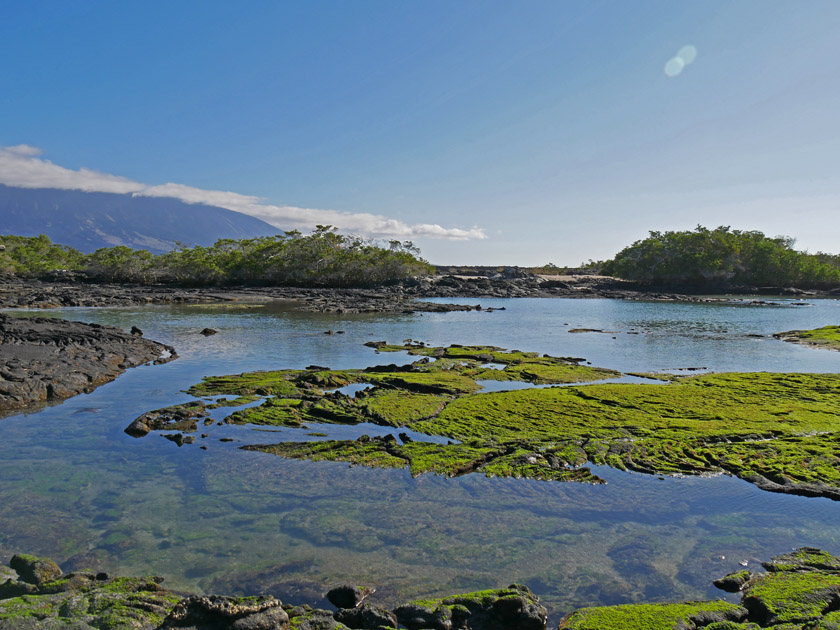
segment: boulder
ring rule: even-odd
[[[335,606],[340,609],[347,609],[356,607],[371,594],[372,590],[350,585],[341,585],[330,590],[325,597]]]
[[[356,630],[387,630],[391,628],[395,628],[397,624],[396,616],[391,612],[383,608],[364,604],[354,608],[344,608],[338,611],[334,614],[334,618],[339,622],[344,624],[350,628]]]
[[[538,601],[536,597],[527,587],[515,584],[505,589],[487,590],[434,600],[424,600],[399,607],[394,611],[399,622],[411,630],[452,630],[456,628],[471,630],[542,630],[546,629],[547,611]]]
[[[54,561],[26,554],[15,554],[8,565],[17,572],[21,581],[32,584],[39,585],[45,582],[57,579],[62,575],[62,571]]]
[[[284,630],[290,619],[279,601],[271,597],[247,597],[235,598],[219,596],[191,596],[179,601],[160,626],[159,630],[179,629],[184,630]]]

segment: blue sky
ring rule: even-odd
[[[609,256],[649,231],[723,225],[797,237],[800,248],[840,252],[840,2],[832,1],[495,1],[179,2],[6,2],[0,12],[0,146],[18,148],[0,153],[0,183],[106,187],[222,202],[293,228],[330,221],[349,231],[414,240],[433,263],[570,264]],[[675,77],[665,75],[665,63],[687,44],[696,48],[697,58]]]

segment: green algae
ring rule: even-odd
[[[380,386],[401,389],[414,392],[448,395],[460,395],[478,391],[481,387],[472,379],[456,372],[444,371],[419,371],[415,372],[384,372],[366,373],[363,381]]]
[[[330,440],[303,442],[287,442],[271,445],[248,445],[242,449],[270,453],[292,459],[307,459],[313,461],[337,461],[382,468],[408,468],[414,477],[428,472],[452,477],[475,472],[494,477],[509,477],[561,481],[580,481],[594,483],[603,483],[586,468],[553,468],[537,461],[535,455],[526,449],[513,446],[501,447],[478,443],[466,444],[441,444],[429,442],[415,441],[399,444],[391,435],[384,438],[373,438],[363,436],[357,440]]]
[[[785,571],[768,574],[755,579],[745,592],[744,604],[763,625],[774,625],[782,623],[801,623],[820,618],[835,607],[840,599],[840,575],[815,572],[789,572]]]
[[[631,628],[635,630],[673,630],[677,628],[694,628],[693,619],[702,616],[707,619],[717,617],[719,621],[733,621],[740,620],[746,612],[740,606],[721,600],[709,602],[687,602],[672,604],[634,604],[580,609],[565,618],[560,624],[559,628],[573,630],[626,630]]]
[[[608,369],[580,365],[583,359],[568,357],[554,357],[533,352],[524,352],[517,350],[508,351],[494,346],[470,346],[452,345],[448,347],[428,347],[412,343],[401,345],[390,345],[378,346],[376,341],[373,345],[380,352],[407,351],[407,354],[438,358],[438,364],[446,364],[443,360],[460,361],[460,372],[476,380],[518,381],[539,384],[562,384],[592,381],[618,377],[621,373]],[[502,370],[485,366],[486,362],[503,365]]]
[[[206,409],[213,409],[227,407],[238,407],[261,400],[261,396],[256,394],[250,394],[252,395],[239,396],[233,399],[221,398],[217,399],[210,404],[207,405]]]
[[[400,606],[394,610],[397,620],[410,630],[420,630],[428,628],[463,628],[534,629],[546,627],[546,612],[532,592],[525,586],[513,584],[506,588],[483,590],[440,598],[417,600]]]
[[[236,375],[214,376],[205,377],[201,383],[194,385],[187,390],[188,394],[198,397],[220,395],[237,395],[242,396],[259,395],[296,396],[303,392],[291,381],[303,373],[297,370],[278,370],[280,371],[249,372]]]
[[[410,423],[432,418],[439,414],[448,403],[448,399],[439,395],[412,392],[401,390],[387,390],[377,389],[367,395],[358,398],[358,406],[368,419],[374,423],[396,427],[406,426]]]
[[[149,577],[131,578],[116,578],[104,581],[96,580],[92,574],[74,573],[40,586],[37,593],[0,600],[0,625],[4,622],[13,623],[17,620],[28,618],[43,622],[49,619],[69,623],[75,619],[82,619],[92,627],[105,629],[112,628],[157,627],[181,598],[159,586],[160,578]]]
[[[674,604],[632,604],[581,609],[565,617],[559,627],[570,630],[617,630],[627,628],[642,630],[670,630],[678,628],[706,628],[710,630],[755,630],[772,627],[776,630],[836,630],[840,621],[840,559],[819,549],[804,547],[762,563],[771,573],[751,577],[744,588],[740,606],[723,601],[707,602],[686,602]]]
[[[835,350],[840,350],[840,326],[836,325],[830,325],[819,328],[806,330],[794,330],[774,334],[773,336],[784,341],[803,344],[804,345]]]
[[[380,352],[404,351],[423,358],[407,366],[386,365],[359,370],[330,370],[316,366],[301,370],[283,370],[208,377],[188,391],[194,395],[232,395],[264,398],[262,404],[234,411],[224,422],[300,428],[310,423],[357,424],[367,422],[451,439],[458,445],[390,440],[297,442],[252,448],[292,458],[338,461],[387,468],[409,468],[414,476],[428,472],[452,476],[474,472],[492,476],[529,478],[538,480],[601,482],[582,466],[587,462],[652,474],[733,474],[768,490],[840,499],[840,428],[836,411],[840,405],[840,374],[727,373],[687,376],[649,375],[660,383],[590,383],[618,375],[615,371],[581,365],[582,359],[550,356],[489,346],[428,347],[415,341],[399,345],[370,342]],[[520,381],[567,386],[481,393],[476,380]],[[371,385],[353,397],[331,390],[355,383]]]

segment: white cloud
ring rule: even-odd
[[[425,238],[456,240],[487,239],[483,228],[473,227],[468,229],[448,228],[435,224],[408,224],[402,221],[368,213],[354,213],[334,210],[312,209],[267,204],[261,198],[227,191],[208,190],[172,183],[150,186],[126,178],[84,168],[77,170],[67,169],[42,158],[40,149],[27,145],[0,147],[0,184],[30,188],[53,188],[79,190],[93,192],[130,193],[137,196],[172,197],[191,204],[203,204],[221,207],[259,218],[280,229],[310,229],[319,224],[333,225],[344,231],[371,237],[408,239]]]
[[[24,144],[19,145],[6,147],[5,146],[5,150],[23,156],[38,156],[42,154],[42,150],[39,148]]]

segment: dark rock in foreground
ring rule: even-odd
[[[159,627],[160,630],[172,630],[176,629],[191,630],[273,630],[287,627],[289,617],[281,606],[281,602],[272,597],[236,598],[213,596],[209,597],[191,596],[182,600],[177,604]]]
[[[111,578],[106,575],[83,571],[62,575],[53,561],[29,556],[15,556],[14,564],[27,573],[39,567],[48,567],[50,578],[35,584],[13,577],[0,584],[0,630],[26,630],[38,628],[86,630],[392,630],[397,624],[396,613],[381,607],[367,604],[357,605],[359,597],[370,594],[373,589],[350,587],[350,593],[338,588],[347,598],[338,600],[354,606],[333,612],[302,606],[285,605],[273,596],[246,597],[192,596],[182,597],[161,587],[162,577]],[[526,587],[514,586],[507,589],[492,590],[409,604],[397,610],[427,611],[436,624],[422,627],[446,630],[545,630],[546,611]]]
[[[356,605],[359,593],[343,592],[350,597],[340,602],[354,605],[334,612],[284,604],[274,597],[180,596],[161,587],[161,577],[116,578],[84,571],[56,576],[57,567],[52,561],[19,554],[12,562],[19,572],[0,584],[0,630],[59,629],[94,630],[393,630],[398,622],[410,630],[546,630],[547,611],[527,587],[518,585],[436,599],[419,600],[400,606],[393,611],[367,603]],[[559,629],[588,630],[756,630],[764,628],[779,630],[840,630],[840,559],[819,549],[804,547],[762,563],[768,572],[757,575],[744,574],[717,581],[730,587],[737,582],[744,592],[740,604],[720,600],[671,603],[649,603],[583,608],[566,616],[560,623]]]
[[[504,630],[543,630],[546,626],[547,612],[528,588],[520,585],[512,585],[506,589],[483,591],[439,599],[418,601],[398,607],[395,611],[398,621],[410,630],[450,630],[461,628]]]
[[[178,357],[173,348],[123,331],[114,327],[55,319],[11,317],[0,313],[0,414],[24,407],[34,403],[65,399],[83,392],[88,393],[97,387],[114,379],[128,369],[148,362],[163,363]]]
[[[354,608],[360,605],[371,593],[371,589],[364,589],[358,586],[350,585],[343,585],[331,589],[326,595],[327,599],[336,607],[342,609]]]

